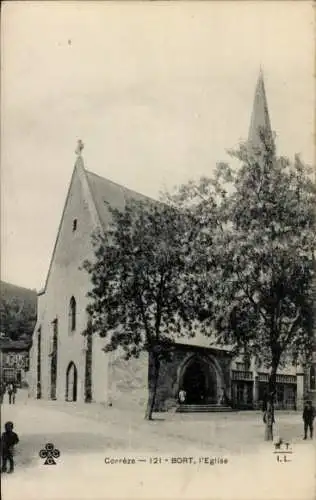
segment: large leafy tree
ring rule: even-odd
[[[235,169],[226,164],[219,165],[214,178],[183,186],[172,199],[179,208],[195,207],[195,216],[208,220],[212,211],[212,223],[209,228],[208,269],[203,269],[198,265],[193,273],[196,284],[196,309],[200,317],[203,311],[203,331],[222,344],[230,344],[238,352],[246,352],[270,370],[269,380],[268,403],[270,414],[266,420],[270,427],[273,421],[273,409],[277,371],[286,361],[295,363],[309,356],[313,342],[313,305],[312,286],[314,278],[315,232],[315,188],[310,171],[297,156],[292,163],[287,158],[277,157],[273,143],[267,139],[268,134],[262,129],[260,135],[262,144],[255,149],[245,145],[230,153],[237,164]],[[272,439],[271,427],[266,438]],[[204,243],[201,248],[205,251]]]
[[[148,400],[145,418],[151,420],[155,404],[159,372],[162,360],[167,359],[174,341],[184,335],[194,335],[193,292],[189,290],[188,264],[192,255],[191,247],[199,230],[199,222],[194,219],[191,210],[178,210],[168,203],[129,200],[122,211],[108,207],[112,221],[108,232],[94,234],[95,260],[84,262],[84,268],[90,273],[92,286],[89,296],[91,300],[87,310],[90,316],[89,328],[92,332],[106,338],[106,351],[122,349],[126,359],[139,356],[145,350],[149,355]]]

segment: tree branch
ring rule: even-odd
[[[262,309],[255,301],[251,295],[248,290],[248,289],[247,285],[243,290],[247,297],[259,312],[263,318],[266,323],[269,320],[263,312]],[[240,281],[241,283],[242,281],[242,280],[238,271],[236,271],[238,277]]]
[[[289,329],[284,342],[284,343],[286,346],[289,341],[289,340],[295,329],[301,318],[301,309],[299,308],[295,317],[291,322],[289,326]]]
[[[162,309],[162,304],[163,290],[165,281],[164,278],[164,274],[162,273],[160,281],[159,288],[156,299],[157,306],[156,307],[156,315],[155,328],[156,338],[158,341],[158,336],[159,332],[161,319]]]
[[[142,298],[142,294],[138,291],[140,290],[136,290],[136,296],[138,300],[139,305],[142,319],[144,324],[145,329],[148,342],[149,341],[151,336],[150,333],[150,329],[148,323],[144,306]]]

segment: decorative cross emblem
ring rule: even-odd
[[[54,459],[56,459],[60,457],[60,450],[56,449],[53,443],[46,443],[45,448],[40,450],[39,454],[40,458],[45,459],[44,465],[56,465],[56,463]]]
[[[79,139],[77,144],[77,148],[76,148],[75,152],[77,156],[81,156],[81,153],[84,148],[84,144],[82,140],[80,139]]]

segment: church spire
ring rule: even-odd
[[[261,66],[256,87],[254,100],[250,126],[249,131],[248,140],[248,144],[252,147],[256,148],[261,146],[262,142],[259,135],[263,132],[267,135],[269,140],[273,141],[273,137],[270,120],[267,101],[265,89],[264,78]]]

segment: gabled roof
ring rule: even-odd
[[[91,192],[91,195],[94,203],[101,223],[104,229],[107,229],[109,219],[108,214],[107,204],[114,208],[120,209],[124,209],[126,202],[131,199],[138,200],[147,200],[152,202],[155,201],[146,196],[123,186],[89,171],[85,170],[86,175]]]
[[[78,175],[92,216],[92,220],[96,227],[99,226],[105,231],[108,227],[110,217],[107,204],[114,208],[120,209],[124,209],[127,200],[133,199],[138,200],[147,200],[153,203],[155,200],[127,188],[110,180],[100,176],[92,172],[85,170],[83,159],[80,154],[76,161],[67,194],[55,242],[44,288],[37,295],[41,295],[45,293],[47,286],[55,254],[68,199],[70,195],[70,190],[75,174]]]

